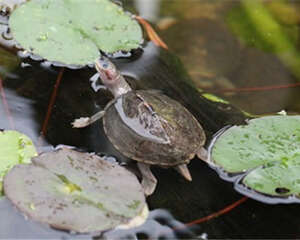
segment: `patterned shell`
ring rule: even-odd
[[[103,121],[104,129],[109,139],[118,151],[127,157],[141,162],[163,166],[173,166],[184,163],[188,163],[195,155],[195,153],[205,144],[205,134],[201,126],[189,111],[178,102],[162,94],[155,91],[141,91],[132,91],[125,94],[114,100],[107,106]]]

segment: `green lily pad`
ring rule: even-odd
[[[2,192],[2,182],[5,175],[14,165],[24,163],[30,163],[32,157],[37,155],[35,148],[31,140],[26,136],[16,131],[0,131],[0,197]]]
[[[114,228],[121,225],[135,226],[140,224],[146,219],[145,210],[147,208],[144,195],[142,188],[135,175],[122,167],[104,160],[97,155],[80,152],[66,148],[56,151],[42,154],[37,157],[32,159],[32,164],[22,165],[17,165],[5,176],[4,183],[4,190],[7,197],[27,216],[56,228],[60,229],[76,231],[81,233],[102,231]]]
[[[245,177],[242,182],[247,186],[259,192],[270,195],[280,197],[295,196],[300,197],[300,155],[296,156],[296,157],[285,162],[277,162],[273,164],[270,164],[265,167],[261,167],[254,170],[250,172]]]
[[[142,40],[142,31],[138,23],[129,15],[123,11],[121,7],[108,0],[63,0],[59,1],[55,0],[32,0],[22,5],[15,10],[10,17],[9,24],[13,35],[15,39],[23,48],[32,53],[40,56],[48,60],[70,65],[84,65],[92,63],[100,56],[99,50],[109,53],[113,53],[117,51],[128,51],[139,47]]]
[[[260,193],[274,197],[299,196],[300,190],[300,116],[270,116],[250,120],[247,125],[231,127],[218,136],[211,148],[211,156],[209,163],[218,170],[222,177],[235,182],[237,176],[243,177],[241,183],[247,187]]]

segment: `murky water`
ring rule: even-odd
[[[133,88],[152,89],[159,89],[171,97],[181,102],[194,114],[204,127],[209,138],[225,125],[243,122],[244,117],[238,108],[253,114],[265,114],[277,112],[283,109],[293,112],[299,112],[299,87],[287,87],[300,81],[293,63],[297,64],[297,53],[284,54],[273,49],[281,43],[273,43],[271,38],[258,37],[260,31],[243,33],[233,30],[234,23],[240,20],[234,17],[237,11],[245,11],[245,6],[239,1],[183,0],[135,0],[124,3],[127,8],[152,21],[159,34],[170,48],[169,52],[158,48],[152,43],[145,44],[145,50],[136,52],[132,58],[114,60]],[[182,224],[213,214],[243,197],[234,190],[232,184],[221,180],[213,170],[199,160],[195,159],[188,165],[194,182],[187,182],[171,169],[153,168],[159,182],[156,192],[148,198],[149,209],[154,210],[146,224],[135,230],[106,233],[106,238],[126,238],[130,239],[151,237],[176,238],[260,238],[300,238],[299,204],[281,205],[268,205],[249,199],[226,214],[186,229]],[[85,129],[72,129],[70,123],[79,116],[88,116],[102,109],[111,97],[104,89],[94,92],[89,81],[96,71],[88,67],[78,70],[65,69],[57,94],[57,98],[48,124],[46,137],[40,138],[49,102],[60,68],[46,66],[30,59],[21,59],[8,43],[0,51],[0,75],[5,90],[1,93],[0,116],[0,129],[16,129],[31,137],[41,152],[60,144],[75,146],[82,149],[99,153],[122,162],[129,162],[114,149],[105,136],[102,125],[98,122]],[[26,220],[3,198],[0,202],[0,238],[56,238],[75,238],[65,233],[56,231]],[[276,5],[279,1],[264,1],[266,6],[286,34],[295,51],[300,51],[299,27],[299,1],[285,1],[283,5]],[[210,103],[201,97],[200,91],[212,92],[234,104],[227,110],[223,105]],[[85,239],[91,236],[78,236]],[[3,100],[6,99],[8,110]],[[4,45],[7,41],[0,41]],[[274,48],[269,48],[270,43]]]

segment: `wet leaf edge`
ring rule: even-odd
[[[262,165],[244,172],[237,173],[233,174],[229,174],[221,167],[215,164],[212,159],[212,151],[215,144],[219,137],[228,130],[233,127],[239,126],[237,125],[230,125],[221,129],[213,135],[211,140],[208,146],[208,160],[205,161],[211,169],[215,171],[221,179],[228,182],[232,182],[235,190],[241,194],[248,197],[261,202],[269,204],[287,204],[300,203],[300,194],[298,198],[296,195],[282,196],[274,196],[257,191],[247,186],[243,182],[244,178],[250,173],[255,170],[259,168],[264,167],[264,165]],[[265,117],[279,116],[277,115],[269,115]],[[257,118],[252,118],[248,120],[251,121]],[[288,115],[291,116],[300,116],[300,115]]]
[[[34,145],[32,140],[26,135],[18,131],[14,130],[4,130],[0,129],[0,134],[8,133],[9,134],[19,134],[19,138],[20,137],[24,138],[22,139],[30,143],[30,145],[26,145],[26,147],[31,146],[31,148],[30,150],[32,153],[30,158],[37,156],[37,151]],[[21,163],[16,163],[10,166],[10,168],[8,169],[3,170],[3,176],[2,173],[1,172],[0,181],[0,199],[5,196],[4,193],[3,181],[6,174],[15,166],[19,164],[28,164],[32,161],[28,159],[25,159],[25,161]]]
[[[23,58],[29,58],[35,61],[41,61],[45,63],[45,66],[64,67],[71,69],[79,69],[83,68],[87,66],[91,68],[94,68],[94,62],[90,62],[83,65],[81,64],[69,64],[58,61],[53,60],[49,60],[46,58],[40,55],[34,53],[25,48],[13,37],[13,39],[9,41],[14,41],[13,44],[14,47],[20,50],[23,50],[23,52],[20,52],[20,57]],[[143,45],[145,41],[144,31],[143,29],[135,17],[131,12],[127,11],[122,7],[114,1],[108,0],[109,1],[116,5],[127,15],[140,27],[140,41],[137,47],[133,48],[129,50],[117,50],[113,52],[105,52],[104,50],[104,53],[111,57],[114,57],[114,55],[118,56],[118,53],[127,52],[143,47]],[[16,4],[12,11],[10,13],[7,24],[9,25],[10,17],[19,7],[21,7],[27,3],[31,1],[32,0],[23,0],[26,1],[19,4]],[[99,52],[98,56],[100,57],[102,54],[102,50],[97,47]]]
[[[29,218],[33,221],[43,225],[51,227],[56,230],[63,231],[68,231],[73,232],[77,234],[89,234],[93,236],[96,236],[103,233],[103,232],[115,230],[120,229],[128,229],[137,227],[145,223],[149,215],[149,208],[145,198],[143,209],[142,207],[140,211],[134,218],[128,219],[127,218],[127,222],[123,222],[123,223],[113,228],[102,230],[91,231],[85,232],[75,231],[77,230],[71,229],[61,228],[59,225],[53,224],[48,223],[30,215],[23,211],[21,207],[20,207],[11,200],[8,196],[4,195],[3,197],[7,198],[15,208],[17,208],[20,213]],[[26,165],[34,165],[41,168],[45,167],[41,165],[40,164],[35,162],[34,158],[38,158],[41,155],[46,154],[51,152],[44,152],[43,152],[32,158],[34,159],[29,163]],[[58,147],[54,150],[52,152],[56,152],[61,150],[64,149],[72,150],[76,151],[76,148],[68,146],[63,145]],[[81,153],[85,153],[89,155],[96,155],[97,157],[97,154],[80,151],[77,152]],[[16,167],[23,164],[15,164],[8,172],[8,173]],[[130,174],[136,177],[135,175],[128,170],[129,174]],[[52,171],[48,169],[49,172],[53,173]],[[118,165],[119,167],[123,168],[125,168],[119,165]],[[0,199],[2,199],[1,197],[0,195]]]

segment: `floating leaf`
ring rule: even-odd
[[[229,180],[236,180],[228,176],[235,176],[239,175],[243,177],[242,184],[261,193],[279,197],[294,196],[299,196],[300,190],[300,116],[269,116],[250,120],[248,125],[236,126],[230,128],[220,135],[212,146],[210,164],[219,170],[221,170],[220,174],[224,177],[226,173]]]
[[[298,198],[300,195],[300,154],[294,158],[284,161],[279,162],[255,169],[247,174],[243,180],[243,183],[256,191],[274,196],[289,196],[296,195]]]
[[[61,229],[70,230],[83,233],[101,231],[111,229],[120,225],[133,224],[134,226],[140,224],[146,217],[143,211],[147,210],[145,199],[142,188],[135,176],[124,168],[106,161],[96,155],[78,152],[74,150],[64,148],[54,152],[42,154],[32,160],[32,164],[15,166],[6,176],[4,180],[4,190],[7,197],[24,213],[35,220],[46,223],[56,228]],[[136,222],[136,218],[143,220]]]
[[[136,21],[123,11],[121,7],[108,0],[66,0],[62,1],[52,0],[32,0],[17,8],[11,15],[9,22],[13,36],[23,48],[50,61],[60,62],[64,64],[81,65],[85,65],[93,62],[100,55],[99,50],[110,53],[122,50],[127,51],[138,48],[142,40],[142,32],[140,27]]]
[[[24,163],[30,163],[32,157],[37,155],[35,148],[31,140],[26,136],[16,131],[0,131],[0,197],[2,190],[2,181],[4,176],[14,165]]]

